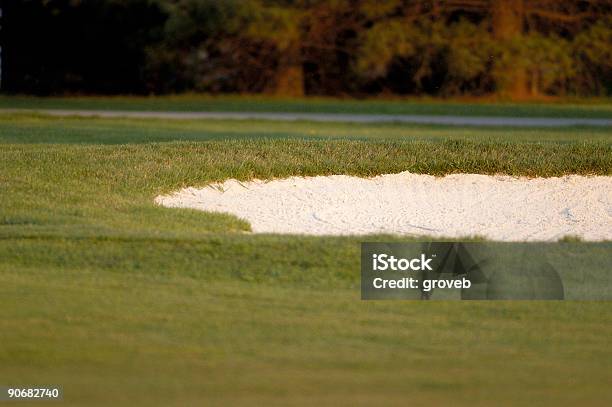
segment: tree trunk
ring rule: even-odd
[[[540,95],[540,74],[539,70],[535,69],[534,68],[531,72],[530,84],[530,96],[532,97],[536,97]]]
[[[511,43],[519,43],[523,34],[523,28],[525,16],[524,0],[491,0],[492,28],[494,38],[508,50],[512,50]],[[510,60],[505,62],[503,67],[498,70],[496,81],[498,93],[515,98],[523,98],[528,95],[528,76],[525,68],[519,59],[519,55],[510,55]]]
[[[276,75],[275,85],[273,89],[274,94],[282,96],[299,97],[304,96],[304,79],[302,61],[299,44],[295,44],[284,50],[279,62],[278,69]]]
[[[277,75],[276,84],[274,90],[274,94],[284,96],[299,97],[304,96],[303,71],[302,64],[298,65],[280,66]]]

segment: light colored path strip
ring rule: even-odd
[[[538,118],[516,117],[489,117],[467,116],[410,115],[382,114],[350,114],[328,113],[300,113],[278,112],[179,112],[89,110],[37,109],[0,109],[0,112],[11,113],[39,113],[57,116],[74,116],[89,117],[122,118],[199,119],[246,120],[250,119],[282,121],[348,122],[355,123],[398,123],[431,124],[461,126],[488,126],[545,127],[590,126],[612,126],[612,119],[574,118]]]

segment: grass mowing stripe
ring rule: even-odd
[[[497,142],[548,142],[611,141],[612,129],[604,127],[565,127],[556,129],[538,128],[454,127],[430,125],[334,123],[298,122],[293,123],[250,120],[241,121],[193,120],[82,118],[77,117],[63,118],[42,115],[0,114],[0,141],[16,143],[69,143],[92,144],[115,144],[183,141],[218,141],[244,139],[279,139],[389,141],[423,141],[427,142],[453,140],[463,140]]]
[[[612,118],[612,105],[609,98],[593,99],[568,99],[559,103],[478,103],[458,100],[443,101],[434,99],[354,100],[327,98],[284,99],[266,96],[227,96],[179,95],[175,96],[141,97],[120,96],[110,97],[50,97],[42,98],[22,96],[0,96],[0,108],[45,108],[98,110],[201,111],[288,112],[331,113],[440,115],[523,117],[557,117]]]

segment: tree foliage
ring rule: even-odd
[[[105,93],[147,92],[156,93],[189,91],[226,92],[262,92],[298,96],[305,94],[357,95],[383,93],[448,95],[501,93],[517,97],[574,94],[612,94],[612,3],[608,0],[386,0],[124,0],[18,0],[5,7],[2,33],[4,78],[4,89],[25,92],[56,92],[75,91]],[[40,28],[35,34],[30,29],[32,21]]]

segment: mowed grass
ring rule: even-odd
[[[0,108],[111,110],[152,111],[225,111],[268,112],[299,112],[322,113],[443,115],[474,116],[532,117],[549,117],[612,118],[612,105],[609,98],[589,99],[562,99],[555,103],[543,102],[518,103],[502,102],[492,103],[488,101],[445,100],[430,98],[365,99],[361,100],[313,97],[293,99],[255,95],[217,96],[194,94],[142,97],[133,96],[93,97],[42,97],[20,96],[0,96]]]
[[[608,405],[612,402],[609,339],[612,335],[612,310],[608,302],[500,302],[474,303],[368,302],[359,300],[359,243],[364,238],[251,235],[247,223],[231,216],[157,207],[152,203],[155,194],[229,178],[241,179],[341,173],[366,176],[408,170],[439,175],[455,172],[502,173],[518,175],[611,174],[612,140],[609,129],[513,130],[470,129],[418,126],[249,122],[75,119],[48,118],[43,116],[0,115],[0,385],[63,384],[66,405],[451,405]]]
[[[453,141],[517,146],[521,143],[541,144],[560,143],[577,145],[583,143],[603,142],[609,145],[612,138],[612,129],[604,127],[518,128],[484,127],[462,127],[435,125],[384,124],[300,122],[278,122],[263,120],[241,120],[237,121],[115,118],[93,118],[75,117],[65,118],[33,114],[4,114],[0,113],[0,136],[2,141],[13,143],[35,143],[124,144],[184,141],[273,140],[322,141],[326,140],[408,142],[440,142]]]

